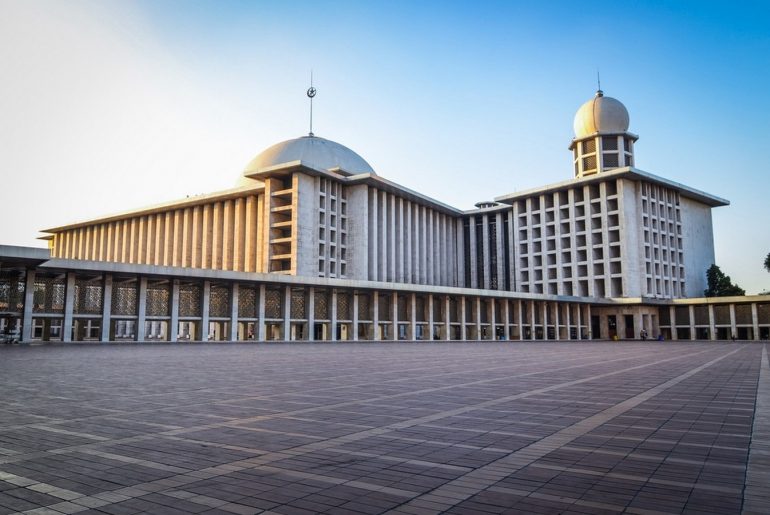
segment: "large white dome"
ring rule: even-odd
[[[628,111],[621,102],[613,98],[604,96],[602,92],[598,91],[595,97],[583,104],[576,113],[573,126],[576,138],[580,138],[597,133],[622,133],[628,131],[630,121]]]
[[[301,161],[305,164],[316,169],[327,170],[338,168],[353,174],[366,173],[375,173],[371,166],[357,153],[339,143],[315,136],[306,136],[277,143],[261,152],[245,167],[244,174],[250,174],[265,168],[294,161]]]

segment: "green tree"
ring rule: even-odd
[[[709,297],[741,296],[745,295],[745,291],[737,285],[732,283],[730,277],[724,274],[716,264],[712,264],[707,271],[707,282],[708,288],[704,292],[704,296]]]
[[[769,273],[770,271],[770,254],[769,252],[765,259],[764,263],[764,267]]]

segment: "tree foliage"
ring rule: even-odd
[[[733,284],[729,276],[725,275],[716,264],[712,264],[706,272],[708,289],[704,290],[704,296],[709,297],[742,296],[745,295],[745,291],[736,284]]]
[[[769,273],[770,271],[770,254],[769,252],[764,261],[764,267]]]

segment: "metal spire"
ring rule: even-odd
[[[603,92],[601,88],[600,75],[600,73],[598,69],[597,70],[597,91],[596,95],[600,97],[603,96]]]
[[[313,98],[316,94],[316,90],[313,86],[313,73],[311,69],[310,83],[310,87],[307,91],[307,95],[310,100],[310,127],[309,136],[314,137],[313,128]]]

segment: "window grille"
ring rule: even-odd
[[[329,311],[328,292],[325,290],[315,290],[314,305],[314,315],[317,320],[327,320],[331,317],[329,315]]]
[[[608,153],[603,155],[604,165],[605,168],[618,168],[619,164],[618,154],[614,153]]]
[[[169,310],[170,293],[168,284],[161,284],[156,283],[148,285],[146,295],[146,316],[169,316],[170,308]]]
[[[25,282],[17,276],[7,275],[2,275],[0,278],[0,311],[11,312],[21,312],[23,308],[25,288]]]
[[[340,320],[347,320],[351,319],[350,312],[351,314],[350,303],[350,294],[346,292],[337,292],[337,318]]]
[[[305,293],[303,289],[291,289],[291,319],[305,319],[307,315]]]
[[[239,318],[257,318],[258,314],[258,291],[256,288],[240,286],[238,294],[239,299],[238,306],[238,314]]]
[[[201,300],[201,287],[197,284],[182,284],[180,287],[179,312],[179,316],[184,317],[200,317],[202,309]]]
[[[618,150],[618,141],[617,137],[611,136],[606,136],[602,138],[602,142],[603,150]]]
[[[135,316],[137,313],[137,290],[135,281],[119,284],[113,283],[112,300],[112,315],[118,315]]]
[[[358,294],[358,313],[359,319],[364,320],[371,320],[371,311],[370,309],[371,305],[370,294]]]
[[[102,287],[101,282],[95,282],[83,279],[77,279],[75,285],[73,312],[77,314],[101,314],[102,308]]]
[[[398,319],[403,321],[404,320],[410,320],[411,318],[408,312],[407,308],[408,302],[407,304],[407,299],[405,295],[398,295],[397,306]]]
[[[209,300],[209,316],[223,318],[230,316],[229,309],[230,292],[228,287],[223,285],[212,285],[210,289]]]
[[[33,298],[33,312],[40,313],[62,313],[64,309],[65,291],[65,284],[63,276],[55,277],[38,276],[35,278]]]
[[[265,318],[272,319],[277,319],[282,318],[282,296],[280,290],[273,288],[268,288],[265,293]]]
[[[391,301],[390,294],[385,295],[379,295],[378,309],[379,321],[391,321]]]

